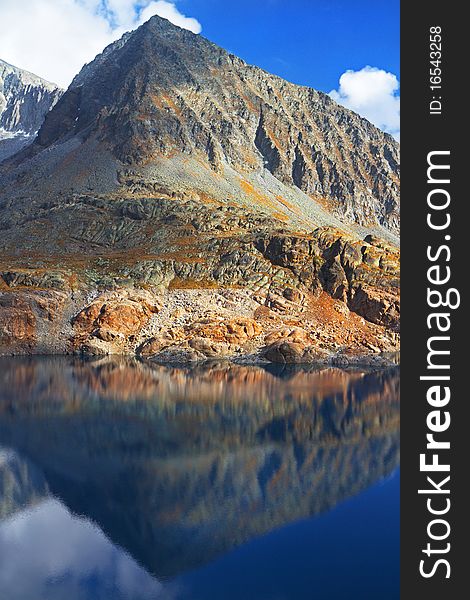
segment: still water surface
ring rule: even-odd
[[[399,599],[399,371],[371,372],[359,370],[256,367],[221,364],[189,369],[170,368],[124,359],[106,359],[88,362],[70,358],[0,358],[0,600],[380,600]]]

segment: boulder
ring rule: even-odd
[[[271,332],[265,336],[265,343],[269,345],[273,344],[278,341],[283,340],[296,343],[305,344],[310,340],[310,335],[303,329],[299,327],[284,327]]]
[[[350,302],[349,306],[351,310],[362,316],[370,322],[385,326],[395,332],[399,331],[400,319],[400,310],[399,299],[396,295],[379,288],[375,288],[367,285],[361,285],[354,293]]]
[[[72,339],[72,349],[84,352],[90,344],[94,348],[96,344],[90,340],[95,338],[103,342],[116,346],[123,346],[128,342],[132,344],[136,336],[147,324],[153,315],[161,310],[161,304],[154,296],[147,292],[131,290],[121,290],[101,295],[78,313],[72,320],[74,332]],[[118,348],[108,348],[104,347],[103,351],[110,353],[116,352]]]
[[[223,357],[233,355],[236,347],[226,343],[220,342],[216,342],[203,338],[196,337],[189,341],[189,346],[197,352],[202,354],[206,357],[210,358]]]
[[[239,345],[244,343],[259,335],[262,331],[261,326],[253,319],[245,317],[241,317],[227,320],[223,320],[209,317],[209,318],[199,320],[195,322],[188,327],[186,332],[189,337],[205,338],[213,341]]]
[[[299,342],[293,342],[285,340],[280,340],[269,345],[265,348],[263,354],[265,358],[271,362],[275,363],[294,364],[303,362],[302,358],[306,349],[306,344]]]

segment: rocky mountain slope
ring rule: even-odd
[[[19,151],[23,147],[32,142],[44,120],[45,116],[64,92],[60,88],[28,72],[13,66],[0,59],[0,162]]]
[[[399,317],[398,284],[399,168],[398,145],[391,137],[320,92],[291,84],[248,64],[204,39],[155,16],[134,32],[125,35],[83,69],[46,118],[34,142],[0,167],[0,250],[4,258],[0,266],[0,343],[6,352],[37,352],[138,353],[164,360],[194,360],[217,356],[251,356],[298,363],[347,353],[357,355],[396,350]]]

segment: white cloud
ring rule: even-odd
[[[395,74],[371,66],[367,66],[358,71],[349,70],[342,74],[339,81],[339,89],[331,91],[329,95],[340,104],[356,112],[370,121],[381,129],[389,133],[399,140],[400,130],[400,109],[399,82]]]
[[[175,3],[163,0],[28,0],[27,4],[16,0],[0,0],[0,58],[14,65],[32,72],[64,87],[68,86],[73,77],[85,63],[90,61],[110,43],[118,38],[126,31],[134,29],[154,15],[158,14],[179,26],[197,33],[201,32],[201,25],[196,19],[187,17],[180,12]]]
[[[201,32],[202,28],[199,22],[194,18],[190,18],[183,15],[179,12],[174,3],[168,2],[165,0],[158,0],[156,1],[152,1],[147,7],[143,9],[140,15],[140,21],[144,22],[154,15],[157,14],[162,17],[167,19],[171,22],[180,27],[191,31],[196,34]]]
[[[118,588],[123,597],[147,600],[175,600],[179,592],[175,585],[163,583],[151,576],[120,548],[113,545],[95,524],[83,518],[71,514],[61,502],[52,498],[47,498],[39,504],[0,523],[0,589],[3,597],[15,600],[30,598],[45,600],[69,598],[82,599],[89,598],[86,582],[94,579],[98,584],[97,596],[102,597],[98,590]]]

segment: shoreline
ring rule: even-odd
[[[89,355],[76,353],[60,353],[50,354],[44,353],[14,354],[0,353],[0,360],[15,358],[29,358],[33,359],[62,358],[76,359],[88,362],[122,360],[129,360],[136,361],[144,365],[153,365],[171,368],[188,368],[221,365],[231,365],[251,367],[264,367],[309,368],[325,369],[330,368],[338,368],[344,370],[359,368],[369,368],[384,369],[400,367],[400,352],[384,353],[377,355],[361,355],[353,356],[337,355],[325,360],[313,360],[309,362],[277,362],[269,361],[260,356],[249,356],[233,358],[208,358],[190,361],[173,360],[163,361],[132,354]]]

